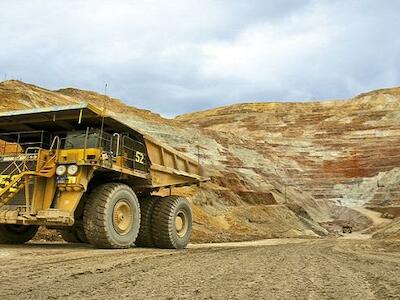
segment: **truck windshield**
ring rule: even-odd
[[[100,147],[106,150],[110,149],[112,137],[111,134],[104,132],[101,135],[101,131],[96,129],[92,129],[86,135],[86,131],[75,131],[66,133],[65,141],[63,144],[63,149],[78,149],[89,148],[98,148]]]

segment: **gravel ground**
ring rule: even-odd
[[[176,251],[154,249],[102,250],[94,249],[89,246],[59,243],[36,243],[19,246],[0,246],[0,299],[160,299],[358,299],[377,299],[398,298],[400,294],[400,242],[389,241],[338,239],[305,240],[295,239],[282,239],[239,243],[191,245],[189,249]]]

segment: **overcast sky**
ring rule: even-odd
[[[235,0],[158,0],[102,1],[98,0],[72,1],[0,0],[0,79],[18,79],[52,89],[74,87],[102,92],[107,81],[109,94],[137,107],[146,108],[167,116],[239,102],[272,101],[304,101],[316,99],[345,98],[367,90],[400,85],[400,1],[346,1]]]

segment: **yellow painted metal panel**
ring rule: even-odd
[[[199,166],[197,162],[169,146],[162,144],[147,136],[144,136],[144,138],[150,162],[150,170],[152,181],[152,186],[157,187],[178,185],[184,185],[186,182],[188,185],[208,180],[204,175],[201,166]]]

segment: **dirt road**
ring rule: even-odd
[[[371,220],[373,224],[372,227],[374,228],[391,223],[391,220],[383,218],[381,217],[382,213],[375,211],[362,207],[361,207],[354,206],[350,208],[359,212],[367,217]]]
[[[216,245],[195,245],[186,250],[180,251],[145,249],[134,249],[116,251],[96,250],[89,247],[67,244],[33,244],[21,246],[0,246],[0,299],[151,299],[260,299],[377,299],[398,298],[400,294],[400,243],[385,241],[334,239],[316,240],[291,240],[287,239],[256,242]]]

